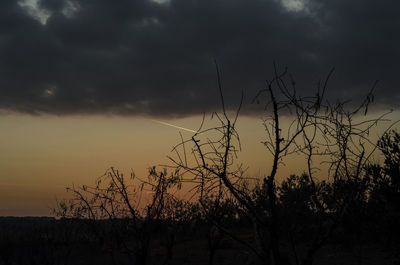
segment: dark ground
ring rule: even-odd
[[[81,225],[67,228],[66,224],[62,221],[49,218],[0,218],[0,264],[9,265],[25,264],[29,265],[38,264],[42,265],[51,264],[95,265],[131,264],[125,253],[114,251],[114,263],[111,257],[111,251],[105,247],[101,247],[95,239],[87,237],[80,232]],[[381,264],[393,265],[400,264],[399,250],[394,247],[389,238],[371,239],[368,235],[368,230],[364,233],[356,235],[338,235],[331,240],[317,253],[314,264],[357,265]],[[199,226],[192,230],[177,233],[173,249],[173,256],[168,265],[208,265],[209,249],[207,242],[207,226]],[[214,261],[214,265],[243,264],[251,264],[253,257],[249,251],[238,242],[225,235],[219,244]],[[166,249],[160,240],[154,240],[149,250],[149,264],[164,264],[166,253]],[[242,239],[250,243],[252,242],[251,229],[243,226],[234,228],[237,235]],[[301,244],[297,251],[302,254]],[[288,246],[288,252],[292,252]]]

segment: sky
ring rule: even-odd
[[[90,183],[111,165],[145,174],[147,166],[165,163],[172,146],[179,141],[179,129],[155,121],[160,121],[195,130],[200,122],[202,113],[209,115],[220,108],[214,61],[220,66],[227,109],[233,110],[237,107],[242,91],[244,95],[241,121],[243,138],[246,143],[243,157],[251,166],[252,174],[265,171],[265,158],[261,143],[264,137],[261,122],[263,108],[251,103],[253,98],[273,74],[273,61],[281,69],[287,67],[294,77],[299,91],[304,94],[314,94],[318,80],[324,79],[334,66],[335,71],[329,83],[328,98],[359,99],[369,91],[376,80],[375,100],[379,110],[388,109],[398,110],[400,99],[397,79],[400,57],[400,20],[398,13],[400,2],[391,0],[201,0],[1,0],[0,8],[0,215],[47,215],[55,197],[61,197],[64,187],[73,183]]]

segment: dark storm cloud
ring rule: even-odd
[[[365,0],[305,1],[304,8],[287,8],[278,0],[171,0],[162,4],[148,0],[121,0],[117,1],[101,0],[40,0],[37,5],[36,13],[14,0],[1,0],[0,8],[0,109],[31,113],[73,114],[78,113],[99,113],[173,115],[186,115],[214,109],[218,104],[213,58],[217,59],[222,67],[226,97],[229,102],[237,102],[243,89],[248,100],[262,87],[265,79],[271,77],[273,59],[282,65],[287,65],[296,78],[301,89],[311,91],[318,79],[325,76],[332,66],[337,69],[331,84],[331,94],[359,96],[368,92],[375,79],[381,79],[377,98],[390,105],[396,104],[399,98],[396,76],[399,69],[400,20],[396,11],[400,8],[400,2],[385,0],[381,1]]]

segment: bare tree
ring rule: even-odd
[[[163,219],[167,217],[166,206],[173,197],[168,191],[175,188],[179,184],[179,180],[175,174],[168,175],[167,170],[159,171],[152,167],[146,180],[139,179],[133,172],[128,180],[118,170],[111,168],[99,179],[94,187],[85,186],[69,188],[73,195],[72,199],[60,202],[58,207],[55,211],[57,215],[62,217],[83,219],[87,221],[88,226],[99,240],[102,247],[110,252],[114,265],[119,263],[116,253],[121,253],[127,255],[131,264],[147,264],[150,244],[155,231]],[[168,244],[168,251],[167,260],[172,257],[171,250],[173,241]]]
[[[365,172],[365,168],[377,146],[368,138],[372,128],[385,119],[385,115],[370,119],[365,119],[370,104],[373,100],[372,89],[358,106],[339,101],[333,104],[324,97],[332,70],[324,81],[318,84],[317,92],[311,96],[300,96],[295,83],[286,70],[281,71],[274,65],[274,77],[266,82],[266,87],[257,94],[254,101],[258,102],[266,95],[264,127],[266,134],[264,145],[272,155],[271,170],[261,186],[255,189],[251,186],[242,165],[237,165],[235,160],[240,149],[240,139],[236,130],[236,126],[241,104],[231,119],[225,107],[219,69],[217,64],[217,76],[222,108],[221,114],[213,113],[220,125],[209,129],[202,129],[203,123],[198,131],[189,139],[184,140],[174,147],[175,156],[170,158],[173,163],[173,167],[179,171],[182,181],[194,183],[194,191],[198,193],[200,204],[210,194],[215,194],[216,198],[233,198],[238,203],[240,210],[252,221],[255,246],[240,239],[217,222],[218,228],[247,246],[263,263],[280,265],[293,263],[306,265],[312,264],[315,253],[324,245],[331,235],[352,202],[362,196],[363,192],[357,189],[348,194],[339,193],[338,188],[343,181],[359,182]],[[282,227],[282,212],[277,189],[277,178],[280,166],[292,155],[303,156],[310,190],[310,200],[307,206],[317,217],[313,238],[303,254],[297,252],[293,235]],[[333,189],[332,196],[327,196],[327,185],[320,185],[316,175],[321,166],[321,161],[329,167],[324,178],[328,178]],[[293,252],[291,256],[287,255],[282,246],[289,233]],[[281,125],[282,116],[292,120],[287,127]],[[187,160],[187,154],[191,154],[193,159]],[[251,197],[252,192],[257,194]]]

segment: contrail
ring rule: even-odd
[[[172,127],[183,130],[193,133],[197,133],[197,131],[196,131],[182,127],[171,124],[164,122],[155,120],[151,120],[151,121],[164,125]]]

